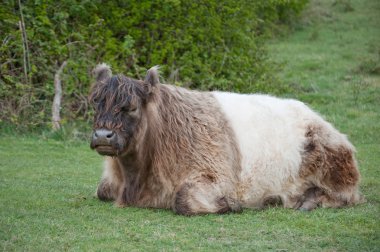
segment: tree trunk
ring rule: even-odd
[[[62,94],[61,75],[62,72],[68,61],[64,61],[55,74],[54,79],[55,94],[52,106],[52,124],[53,130],[58,130],[61,128],[60,121],[61,121],[60,114],[61,106]]]

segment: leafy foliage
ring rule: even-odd
[[[162,66],[163,76],[169,76],[168,82],[183,86],[205,90],[225,90],[241,92],[285,92],[286,86],[277,84],[272,73],[273,67],[267,58],[264,44],[267,33],[272,31],[275,24],[285,24],[292,20],[306,4],[307,0],[233,0],[182,1],[178,0],[136,1],[65,0],[61,1],[45,0],[25,1],[21,2],[6,0],[0,7],[0,26],[2,43],[0,47],[0,108],[2,112],[0,120],[14,124],[19,127],[42,126],[49,121],[51,101],[54,94],[53,75],[64,60],[68,62],[62,77],[64,90],[63,114],[67,121],[73,118],[87,119],[90,114],[86,98],[90,83],[91,70],[96,64],[104,61],[110,64],[116,72],[122,72],[140,79],[148,67],[158,64]],[[27,52],[23,47],[23,38],[19,23],[22,12],[24,16],[28,47]],[[27,68],[27,77],[24,76],[25,61],[24,56],[25,52],[29,55],[30,64]]]

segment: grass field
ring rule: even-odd
[[[101,157],[89,149],[88,143],[77,141],[58,141],[44,136],[12,136],[0,132],[0,249],[7,251],[101,251],[105,250],[140,251],[181,251],[185,250],[206,251],[380,251],[380,74],[380,2],[375,0],[342,1],[313,1],[303,20],[304,25],[288,36],[271,42],[269,49],[273,60],[282,63],[284,67],[278,74],[280,79],[294,87],[298,91],[287,96],[300,99],[321,113],[339,129],[347,134],[356,147],[362,178],[362,191],[368,203],[350,208],[338,209],[319,209],[308,213],[279,208],[272,208],[261,211],[246,210],[241,214],[215,215],[188,217],[178,216],[166,210],[127,208],[121,209],[99,201],[93,196],[101,173]]]

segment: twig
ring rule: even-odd
[[[133,52],[131,56],[132,58],[133,64],[132,64],[134,68],[136,74],[138,78],[139,79],[141,80],[142,78],[140,74],[139,73],[137,66],[136,67],[137,63],[136,60],[135,55]]]
[[[24,38],[22,30],[23,29],[22,24],[21,20],[20,22],[19,20],[19,24],[22,35],[23,43],[23,67],[24,73],[25,83],[28,84],[28,78],[27,61],[27,56],[26,49],[24,41]]]
[[[26,84],[30,82],[29,78],[28,73],[30,70],[29,48],[28,45],[27,36],[25,26],[24,17],[23,17],[21,1],[19,0],[18,1],[18,2],[20,13],[20,17],[21,21],[19,23],[20,29],[22,36],[23,43],[24,61],[24,72]]]

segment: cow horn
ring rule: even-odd
[[[112,74],[111,67],[108,65],[104,63],[100,63],[102,64],[98,64],[93,71],[94,76],[97,81],[101,81],[112,76]]]
[[[160,83],[159,80],[159,66],[154,66],[148,70],[145,78],[145,82],[150,85],[153,86],[154,86]]]

